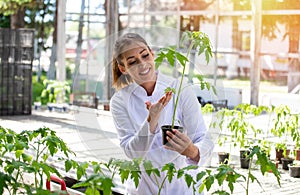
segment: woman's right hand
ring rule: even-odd
[[[149,114],[147,120],[148,121],[150,125],[150,129],[151,133],[155,133],[156,128],[158,124],[158,120],[160,116],[160,114],[163,109],[168,103],[172,97],[172,91],[168,92],[165,95],[161,97],[157,103],[151,104],[151,102],[149,101],[145,102],[146,106],[146,107],[149,111]]]

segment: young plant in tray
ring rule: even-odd
[[[32,130],[25,130],[19,133],[9,129],[0,126],[0,164],[2,168],[0,174],[0,194],[47,194],[47,192],[44,188],[44,177],[50,180],[50,175],[53,174],[60,176],[59,171],[54,167],[50,165],[50,157],[52,161],[56,160],[61,161],[55,155],[62,152],[61,156],[69,159],[69,155],[74,154],[66,145],[64,141],[58,137],[54,131],[46,127],[31,131]]]
[[[184,44],[188,43],[188,47],[185,55],[178,50],[174,47],[161,48],[157,56],[159,56],[155,60],[157,69],[160,66],[165,59],[166,59],[171,66],[175,68],[175,64],[178,63],[182,66],[182,70],[178,88],[176,89],[169,87],[165,89],[165,93],[171,91],[175,94],[174,102],[175,100],[174,107],[172,118],[172,124],[167,126],[169,126],[171,131],[174,127],[176,122],[181,122],[176,120],[176,112],[180,95],[183,88],[183,82],[185,75],[186,68],[189,61],[189,57],[192,50],[197,51],[197,55],[205,54],[205,58],[207,65],[212,55],[212,51],[211,44],[209,38],[205,33],[196,31],[191,32],[187,31],[183,33],[180,43],[181,47]],[[202,75],[192,75],[199,80],[199,82],[201,89],[208,88],[206,89],[210,90],[211,86],[208,82],[205,82]]]
[[[295,137],[295,141],[297,138],[297,136],[294,137],[295,133],[298,131],[297,128],[298,119],[292,114],[290,109],[288,106],[284,105],[279,105],[281,106],[274,107],[275,116],[273,125],[271,129],[271,133],[276,137],[278,138],[278,140],[275,147],[276,151],[276,157],[280,163],[282,159],[285,159],[292,160],[289,158],[290,150],[288,147],[290,142],[291,144]]]

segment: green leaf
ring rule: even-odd
[[[134,181],[135,185],[135,187],[138,187],[140,176],[140,171],[131,171],[131,177]]]
[[[175,66],[175,57],[174,53],[175,55],[174,49],[173,51],[170,47],[168,51],[168,52],[165,56],[167,59],[170,65],[173,67]]]
[[[202,182],[198,190],[199,193],[203,192],[203,191],[205,188],[205,183]]]
[[[150,177],[151,173],[153,173],[153,174],[158,176],[159,178],[160,176],[160,171],[156,168],[154,168],[151,162],[152,161],[144,161],[143,165],[146,172]]]
[[[171,182],[176,171],[176,169],[174,163],[167,163],[169,164],[165,164],[162,168],[162,171],[167,171],[167,175],[169,183],[171,183]]]
[[[23,161],[29,163],[30,163],[33,157],[24,153],[23,152],[22,157]]]
[[[171,90],[173,94],[176,94],[176,89],[174,88],[168,87],[163,91],[166,93],[170,92]]]
[[[82,162],[84,163],[81,163],[78,165],[76,175],[77,173],[77,178],[79,181],[84,174],[85,176],[86,170],[88,167],[89,166],[87,162]]]
[[[187,64],[185,63],[189,61],[186,56],[185,56],[178,52],[175,53],[176,58],[180,63],[183,67],[184,66]]]
[[[214,192],[211,194],[225,195],[231,195],[229,193],[223,190],[218,190]]]
[[[24,153],[24,150],[16,150],[15,155],[17,159],[21,157],[20,156]]]
[[[65,168],[66,172],[69,172],[71,170],[72,166],[72,164],[73,164],[71,160],[69,160],[69,159],[65,161]]]
[[[200,171],[202,172],[198,173],[196,177],[197,181],[200,181],[206,174],[206,172],[204,171]]]
[[[162,52],[161,51],[158,55],[158,56],[155,60],[155,67],[157,70],[162,63],[165,57],[165,54]]]
[[[188,187],[190,187],[192,183],[195,183],[192,176],[188,174],[185,174],[185,180]]]
[[[88,186],[85,192],[86,195],[100,195],[100,192],[96,189],[89,187]]]
[[[101,183],[102,185],[101,186],[103,190],[104,195],[111,195],[112,190],[112,186],[113,188],[114,186],[112,179],[108,178],[109,177],[104,177],[103,179],[102,177]]]
[[[214,176],[211,175],[209,176],[204,180],[207,191],[209,191],[211,187],[214,182]]]

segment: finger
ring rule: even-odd
[[[163,104],[164,100],[165,102],[166,96],[165,95],[161,97],[158,102],[159,103]]]
[[[148,109],[149,110],[151,106],[151,102],[150,101],[146,101],[148,102],[145,102],[147,110]]]
[[[181,137],[179,138],[183,141],[181,142],[188,143],[192,142],[192,141],[186,134],[182,132],[177,130],[178,129],[173,129],[174,134],[175,134],[179,137]]]
[[[169,137],[167,137],[167,142],[168,140],[169,146],[168,145],[169,149],[176,151],[180,153],[182,152],[181,146],[176,142],[175,143],[174,139],[172,139]]]
[[[169,131],[168,131],[166,132],[169,138],[173,141],[179,144],[181,140],[180,139],[176,134],[175,135],[173,130],[173,133]]]
[[[168,105],[168,103],[172,97],[172,92],[168,92],[167,94],[166,92],[165,98],[163,103],[164,107],[167,103]]]

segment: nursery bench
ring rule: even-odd
[[[97,97],[95,92],[77,92],[70,94],[70,102],[72,105],[85,107],[94,108],[98,109],[98,97]]]

